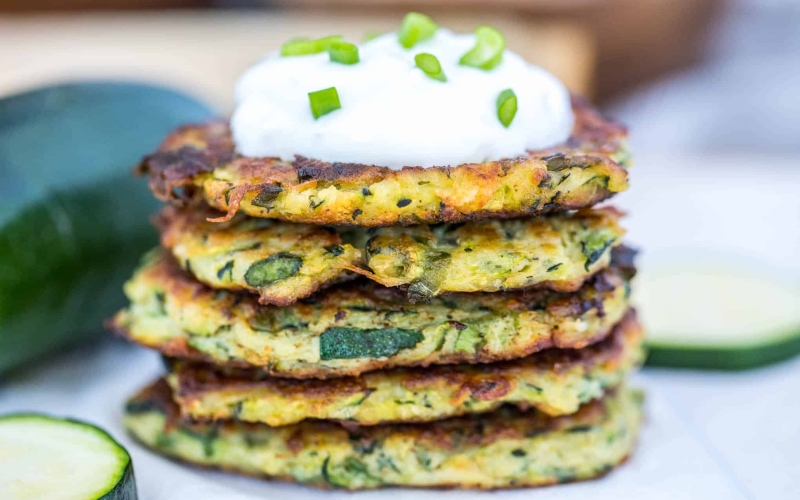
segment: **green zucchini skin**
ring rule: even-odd
[[[143,182],[135,180],[129,171],[143,152],[157,144],[166,132],[182,122],[208,119],[210,111],[190,98],[156,87],[114,83],[67,84],[0,99],[0,277],[0,374],[26,365],[58,349],[101,333],[103,320],[125,303],[120,288],[141,254],[156,243],[157,237],[147,219],[158,207]]]
[[[245,274],[245,279],[247,284],[255,288],[262,287],[295,276],[303,264],[303,259],[298,256],[286,253],[279,253],[257,262],[252,265]]]
[[[113,485],[100,497],[87,498],[86,500],[139,500],[132,460],[128,451],[107,432],[99,427],[83,421],[67,418],[60,418],[44,414],[32,413],[14,413],[0,416],[0,425],[11,420],[37,420],[56,425],[63,424],[80,426],[91,430],[113,445],[117,451],[122,453],[127,458],[123,472],[117,482]]]
[[[133,468],[132,462],[129,463],[124,472],[122,478],[113,489],[99,499],[97,500],[138,500],[138,496]]]
[[[21,210],[18,215],[0,228],[0,373],[26,364],[59,347],[80,342],[101,331],[103,318],[125,302],[119,288],[141,255],[157,238],[146,221],[151,204],[137,197],[147,195],[140,190],[128,190],[126,178],[120,177],[64,192],[52,192],[48,199]]]
[[[751,369],[765,366],[789,359],[800,353],[800,330],[792,336],[785,337],[780,340],[758,346],[745,346],[728,348],[716,347],[686,346],[687,347],[649,344],[649,354],[645,366],[728,371],[737,371]]]
[[[424,335],[418,331],[399,328],[390,328],[364,329],[341,327],[334,327],[325,331],[320,337],[320,356],[322,360],[390,357],[396,355],[400,350],[412,348],[424,340]]]

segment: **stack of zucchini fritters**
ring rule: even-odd
[[[132,304],[110,321],[113,329],[134,342],[160,351],[167,358],[168,374],[128,401],[125,425],[138,440],[161,453],[193,463],[322,486],[358,489],[388,486],[499,488],[550,484],[598,477],[624,460],[632,452],[641,418],[641,394],[625,388],[624,380],[642,361],[642,331],[629,304],[633,252],[621,246],[620,214],[612,208],[590,207],[627,188],[626,132],[575,97],[576,124],[571,138],[563,145],[525,157],[481,164],[396,170],[374,166],[324,163],[299,157],[293,162],[237,156],[226,122],[179,128],[139,167],[157,196],[172,203],[156,217],[163,248],[149,254],[124,289]]]

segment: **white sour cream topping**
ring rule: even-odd
[[[566,140],[571,132],[574,120],[568,91],[560,81],[544,70],[529,64],[517,54],[506,49],[501,64],[489,71],[459,65],[459,59],[477,42],[474,35],[458,35],[440,28],[435,36],[406,50],[399,43],[394,32],[359,45],[360,62],[351,66],[330,62],[328,53],[290,57],[271,54],[245,72],[236,84],[236,108],[231,121],[234,140],[241,154],[254,157],[279,157],[290,162],[297,155],[324,161],[362,163],[399,169],[405,166],[446,166],[516,157],[528,151],[554,146]],[[342,108],[314,120],[310,109],[308,93],[336,86]],[[497,119],[496,99],[499,93],[510,87],[518,98],[518,112],[507,129]],[[444,83],[428,77],[415,65],[414,56],[422,52],[431,53],[439,59],[447,79]]]

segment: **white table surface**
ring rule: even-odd
[[[389,490],[356,494],[356,498],[419,498],[578,499],[738,499],[775,500],[800,499],[800,357],[775,366],[739,374],[646,369],[632,383],[647,390],[647,419],[636,454],[625,465],[602,480],[542,489],[491,493]],[[708,256],[718,254],[744,263],[763,262],[777,275],[798,285],[800,278],[800,160],[788,158],[662,158],[640,158],[632,173],[632,190],[619,198],[618,204],[629,211],[629,240],[644,249],[640,262],[643,274],[679,255],[696,252]],[[183,466],[158,457],[129,440],[119,423],[124,399],[161,372],[161,364],[156,354],[107,338],[97,344],[66,354],[43,367],[15,376],[0,384],[0,411],[41,411],[84,419],[99,424],[120,440],[132,452],[141,500],[177,500],[181,499],[228,500],[350,497],[343,492],[318,492],[304,487],[229,476]]]

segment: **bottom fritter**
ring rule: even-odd
[[[228,421],[212,424],[193,423],[180,419],[167,383],[161,379],[131,399],[126,408],[125,425],[135,438],[162,454],[198,465],[216,467],[239,473],[290,480],[314,486],[356,490],[387,486],[450,487],[489,489],[544,485],[595,478],[604,474],[625,460],[634,447],[642,417],[642,393],[622,388],[600,400],[584,405],[576,414],[551,418],[536,411],[523,412],[506,406],[488,415],[461,417],[424,424],[397,424],[349,429],[335,423],[323,421],[306,421],[296,425],[273,428],[265,425]]]

